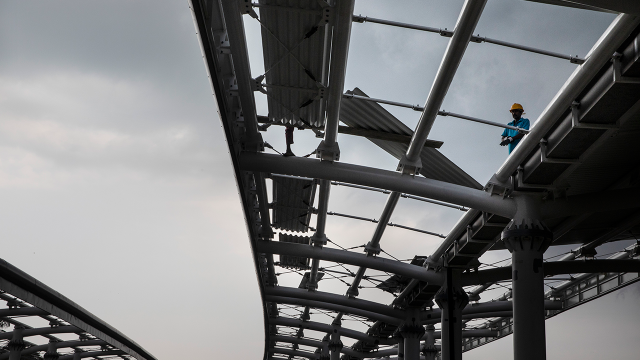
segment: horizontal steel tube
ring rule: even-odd
[[[303,306],[307,306],[311,308],[315,308],[324,309],[332,311],[342,312],[349,314],[360,316],[370,319],[396,325],[400,325],[403,321],[397,318],[384,315],[374,312],[352,307],[330,303],[305,299],[270,295],[265,295],[265,302],[273,302],[283,304],[287,304]]]
[[[406,312],[386,305],[366,300],[351,298],[331,293],[317,291],[310,292],[303,289],[278,286],[275,287],[265,287],[264,294],[268,296],[277,296],[311,300],[351,307],[378,313],[383,315],[400,319],[404,319],[406,316]]]
[[[369,268],[384,271],[417,279],[433,284],[442,284],[443,278],[441,274],[431,271],[419,266],[403,263],[399,261],[386,259],[377,257],[369,257],[363,254],[348,251],[325,248],[320,248],[308,245],[301,244],[285,243],[273,241],[256,241],[256,252],[305,257],[336,262]]]
[[[83,346],[89,346],[104,345],[108,344],[105,341],[96,339],[97,340],[81,340],[67,341],[57,342],[56,345],[57,349],[70,348],[78,347]],[[47,351],[49,346],[47,343],[43,345],[31,346],[21,351],[21,355],[23,356],[31,354],[42,351]],[[0,356],[0,360],[4,360],[9,359],[9,353],[5,353]]]
[[[472,36],[469,41],[479,43],[484,42],[521,50],[568,60],[572,62],[580,64],[586,60],[580,58],[540,49],[489,38],[477,36]],[[380,19],[365,16],[353,15],[353,21],[360,23],[368,22],[404,28],[428,32],[437,33],[443,36],[451,37],[454,32],[444,29],[417,25]]]
[[[355,357],[360,358],[372,358],[381,357],[389,355],[394,355],[397,353],[397,349],[389,349],[377,351],[367,352],[362,352],[353,350],[348,347],[343,347],[340,352],[346,355]],[[319,348],[323,346],[323,344],[321,341],[306,339],[299,338],[288,336],[282,336],[276,335],[274,336],[270,336],[270,340],[272,341],[296,344]]]
[[[45,311],[35,307],[18,307],[20,308],[6,309],[0,309],[0,317],[15,316],[38,316],[49,315],[49,313]]]
[[[308,177],[346,182],[367,186],[397,191],[481,210],[511,218],[517,208],[513,199],[494,196],[484,191],[436,180],[419,177],[404,176],[396,172],[350,164],[323,162],[312,159],[242,152],[239,156],[240,169],[247,171],[258,171]]]
[[[375,18],[365,16],[353,15],[353,21],[360,23],[368,22],[375,23],[397,27],[405,28],[435,33],[439,33],[444,32],[439,28],[429,27],[411,24],[393,21]]]
[[[519,132],[524,134],[528,134],[529,130],[509,125],[503,124],[496,122],[485,120],[460,114],[442,111],[438,111],[438,115],[443,116],[449,116],[467,120],[484,124],[507,129],[515,130]]]
[[[473,117],[450,112],[442,111],[438,111],[436,115],[443,116],[449,116],[471,121],[489,125],[509,129],[516,130],[522,133],[527,134],[529,130],[509,125]],[[409,104],[386,100],[350,94],[342,94],[346,98],[355,98],[353,99],[368,101],[392,105],[400,107],[410,108],[417,111],[422,111],[425,109],[417,105],[413,105]]]
[[[310,321],[304,321],[299,319],[295,319],[283,317],[277,317],[275,318],[269,318],[269,324],[276,325],[294,327],[312,330],[325,333],[332,333],[337,327],[327,324]],[[392,345],[397,343],[397,341],[393,339],[386,339],[373,337],[367,334],[344,327],[339,327],[340,335],[346,337],[353,339],[376,344],[385,345]]]
[[[549,56],[563,59],[568,60],[572,62],[577,64],[581,64],[585,62],[585,59],[580,58],[576,56],[567,55],[555,52],[544,50],[522,45],[512,43],[495,39],[487,38],[488,37],[473,36],[471,39],[472,42],[484,42],[506,47],[513,48],[525,51]]]
[[[81,358],[99,357],[110,356],[129,355],[121,350],[108,350],[106,351],[93,351],[83,352],[78,355]],[[58,360],[71,360],[75,359],[76,353],[71,355],[67,355],[59,357]]]
[[[342,97],[349,99],[354,99],[373,102],[386,104],[401,107],[409,108],[420,112],[424,110],[424,108],[418,105],[415,105],[404,103],[381,99],[368,97],[369,96],[363,96],[345,93]]]
[[[24,338],[25,337],[43,335],[65,333],[79,333],[83,331],[78,328],[74,326],[59,326],[55,327],[46,327],[40,328],[24,329],[22,333]],[[4,333],[0,333],[0,340],[12,339],[13,332],[6,332]]]
[[[507,180],[538,145],[540,141],[554,125],[559,118],[567,110],[602,67],[609,61],[616,50],[627,38],[640,22],[640,17],[624,14],[620,14],[590,51],[584,64],[577,68],[564,85],[537,119],[528,136],[523,139],[503,164],[495,175],[496,180],[503,183]]]

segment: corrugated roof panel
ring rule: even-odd
[[[269,116],[273,122],[303,126],[305,122],[315,127],[324,127],[324,100],[318,96],[321,82],[325,84],[327,69],[323,69],[324,39],[325,28],[322,23],[322,8],[318,1],[308,0],[304,1],[260,0],[260,19],[262,26],[263,53],[266,76]]]
[[[313,203],[315,195],[316,183],[313,179],[296,178],[274,175],[272,175],[273,187],[273,227],[279,229],[300,232],[307,232],[312,212]]]
[[[341,104],[340,120],[350,127],[381,131],[405,135],[412,135],[413,131],[378,104],[373,102],[354,99],[345,99]],[[428,178],[479,189],[483,187],[478,182],[448,159],[436,149],[424,147],[421,153],[422,168],[420,174]],[[405,154],[408,147],[407,144],[384,140],[368,139],[399,160]],[[368,96],[356,87],[351,93],[361,96]]]
[[[280,255],[280,266],[304,270],[309,268],[309,258],[296,256]],[[279,236],[279,241],[283,242],[299,244],[310,244],[310,239],[309,237],[280,233]]]

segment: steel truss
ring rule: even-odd
[[[264,0],[255,3],[237,0],[191,0],[194,19],[228,143],[245,215],[262,298],[265,332],[264,358],[354,359],[396,355],[407,360],[426,358],[461,359],[461,353],[513,332],[516,360],[545,358],[544,319],[637,281],[639,245],[635,244],[611,259],[594,259],[596,248],[604,243],[628,238],[639,231],[640,163],[615,161],[621,155],[640,150],[631,134],[640,129],[639,34],[640,19],[635,12],[619,15],[584,59],[472,35],[487,1],[467,0],[453,30],[446,31],[353,15],[353,0],[312,2],[295,7]],[[507,160],[482,189],[462,185],[459,179],[469,176],[452,163],[446,165],[457,177],[419,175],[430,169],[428,151],[435,151],[427,138],[437,116],[455,116],[489,125],[498,125],[475,117],[439,111],[469,42],[486,42],[571,60],[577,68]],[[377,23],[440,33],[450,41],[423,107],[343,93],[352,21]],[[383,235],[400,197],[418,198],[467,211],[430,257],[416,257],[409,263],[381,256]],[[332,184],[383,192],[389,196],[371,237],[364,240],[364,253],[326,247],[330,241],[326,226]],[[315,213],[316,225],[311,236],[292,237],[288,229],[271,222],[271,217],[283,204],[270,204],[266,180],[273,175],[288,175],[292,181],[312,181],[319,188],[317,210],[309,202],[290,206],[306,218]],[[420,120],[414,132],[396,128],[395,132],[349,127],[341,131],[339,124],[348,101],[387,117],[378,103],[405,106],[421,112]],[[338,133],[361,135],[382,147],[384,141],[401,145],[397,172],[339,162]],[[260,133],[275,124],[310,129],[322,137],[314,159],[266,155]],[[252,80],[243,22],[259,20],[262,28],[265,63],[271,65],[265,76]],[[634,10],[630,1],[553,1],[557,4],[606,11]],[[479,258],[488,251],[507,248],[513,255],[512,266],[481,270]],[[363,280],[396,297],[390,305],[358,299]],[[542,262],[547,247],[566,244],[581,244],[572,254],[553,262]],[[279,287],[276,267],[285,264],[288,272],[302,276],[299,288]],[[281,115],[256,115],[254,91],[266,92],[270,107]],[[504,282],[511,282],[511,289],[493,301],[478,302],[483,294]],[[320,283],[338,279],[348,286],[344,294],[319,291]],[[565,275],[564,283],[545,293],[544,282]],[[290,106],[294,92],[311,96],[296,109]],[[595,170],[613,161],[619,168],[593,176]],[[367,332],[352,330],[346,325],[351,319],[367,326]],[[323,323],[310,319],[314,310],[328,316],[332,322]],[[386,272],[388,279],[373,281],[372,271]],[[305,337],[305,330],[324,334],[321,340]],[[307,87],[288,84],[285,79],[297,79]],[[602,112],[614,106],[617,112],[603,118]],[[482,322],[464,331],[462,324]],[[617,134],[617,146],[610,141],[612,132]],[[292,200],[308,193],[290,193]],[[346,347],[341,339],[356,340]],[[274,227],[281,239],[274,241]],[[284,314],[295,310],[300,316]]]

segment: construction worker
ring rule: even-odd
[[[521,104],[515,103],[511,107],[510,111],[514,120],[508,123],[508,125],[524,129],[529,130],[530,123],[529,119],[523,118],[524,110]],[[500,145],[504,146],[508,145],[509,155],[524,136],[524,134],[516,130],[510,129],[505,129],[502,135]]]

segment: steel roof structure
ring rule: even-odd
[[[157,359],[135,342],[105,322],[64,296],[5,261],[0,259],[0,301],[6,301],[7,308],[0,309],[0,328],[14,327],[11,331],[0,330],[0,340],[2,344],[0,351],[0,359],[7,360],[34,359],[68,360],[91,359],[126,359],[153,360]],[[48,343],[40,344],[41,339],[46,339]],[[69,335],[78,339],[68,340]],[[58,334],[64,334],[61,339]]]
[[[640,143],[634,139],[640,129],[640,3],[630,0],[530,0],[547,4],[619,13],[584,59],[473,34],[487,0],[466,0],[452,31],[353,15],[354,0],[258,0],[191,0],[194,19],[228,144],[244,212],[263,304],[265,342],[264,359],[349,359],[393,357],[408,359],[461,359],[464,352],[513,333],[515,359],[545,359],[545,319],[638,281],[640,245],[621,242],[616,253],[600,257],[595,249],[606,243],[632,239],[640,232]],[[525,137],[484,187],[438,151],[439,142],[427,139],[437,116],[452,116],[493,126],[509,127],[475,117],[442,111],[442,103],[470,42],[484,42],[568,60],[577,67],[529,131],[521,130]],[[352,23],[368,22],[438,33],[449,41],[427,99],[423,107],[370,97],[358,88],[344,92],[344,84]],[[401,196],[465,211],[450,233],[443,235],[388,222]],[[266,154],[261,132],[273,126],[293,127],[313,132],[320,138],[314,158]],[[379,246],[388,225],[442,237],[436,252],[401,262]],[[385,208],[377,219],[328,211],[332,185],[388,194]],[[340,162],[339,133],[364,137],[399,160],[397,171]],[[326,231],[327,217],[331,215],[376,222],[376,228],[361,252],[343,248],[330,240]],[[255,79],[251,75],[244,21],[260,22],[265,73]],[[409,107],[421,113],[416,129],[407,127],[379,104]],[[380,292],[392,293],[395,298],[389,305],[359,298],[363,281],[374,283]],[[489,267],[478,261],[486,252],[508,248],[512,261]],[[278,269],[299,276],[299,287],[278,286]],[[544,259],[547,248],[574,243],[574,250],[554,259]],[[323,291],[321,279],[335,278],[345,285],[343,293]],[[255,92],[267,95],[269,114],[257,114]],[[328,322],[311,321],[310,313],[328,314]],[[485,296],[504,287],[500,283],[511,284],[495,299]],[[363,331],[348,327],[346,320],[355,321]]]

